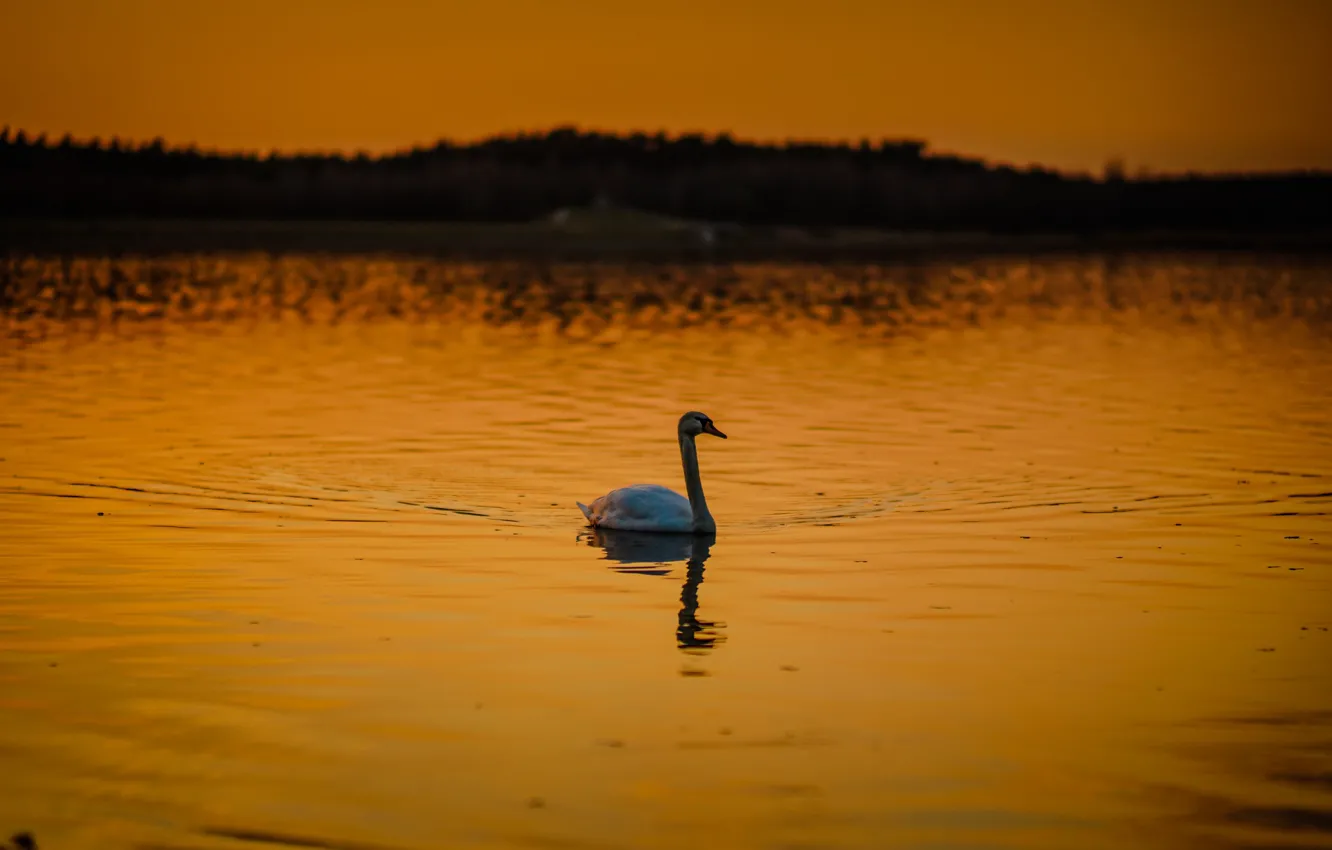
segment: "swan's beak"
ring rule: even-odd
[[[725,439],[727,438],[727,435],[716,428],[710,420],[703,425],[703,432]]]

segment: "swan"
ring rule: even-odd
[[[700,434],[710,434],[726,440],[726,435],[716,428],[710,417],[700,412],[690,410],[679,418],[677,430],[688,498],[661,485],[649,484],[636,484],[614,490],[588,504],[576,503],[592,527],[629,531],[707,534],[716,533],[716,524],[707,507],[700,477],[695,439]]]

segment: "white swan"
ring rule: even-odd
[[[614,490],[597,499],[589,506],[578,501],[578,505],[592,527],[630,531],[708,534],[716,532],[716,524],[706,504],[700,477],[695,437],[704,433],[726,439],[726,435],[718,430],[708,416],[699,412],[692,411],[684,414],[678,422],[678,436],[688,499],[661,485],[636,484]]]

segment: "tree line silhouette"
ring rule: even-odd
[[[383,155],[219,153],[164,143],[34,138],[6,127],[0,133],[0,217],[68,219],[133,218],[520,222],[604,198],[623,206],[677,217],[749,225],[820,227],[866,226],[906,230],[1070,233],[1182,230],[1269,232],[1316,231],[1332,227],[1332,172],[1127,177],[1114,163],[1100,176],[991,164],[979,159],[932,153],[922,140],[892,140],[851,144],[741,142],[728,135],[609,134],[561,128],[541,133],[504,135],[469,144],[441,143]]]

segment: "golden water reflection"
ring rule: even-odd
[[[653,576],[671,575],[671,562],[684,562],[685,578],[680,595],[681,606],[676,633],[677,645],[684,653],[705,654],[726,638],[721,634],[724,624],[698,618],[699,590],[704,578],[704,566],[716,541],[716,534],[658,534],[600,529],[591,529],[583,535],[589,544],[605,550],[607,559],[615,562],[615,569],[628,573]]]
[[[33,831],[41,848],[235,848],[268,843],[363,843],[392,848],[543,846],[1087,847],[1324,846],[1332,836],[1331,659],[1332,366],[1326,268],[1312,263],[1064,260],[951,269],[557,269],[546,277],[511,267],[283,258],[307,277],[306,301],[274,282],[271,259],[197,257],[167,261],[78,260],[68,272],[80,302],[53,261],[10,261],[0,358],[0,829]],[[701,450],[702,477],[720,530],[714,539],[614,537],[587,531],[574,504],[636,480],[681,487],[675,420],[683,409],[707,409],[731,438]],[[200,295],[159,270],[194,267]]]

